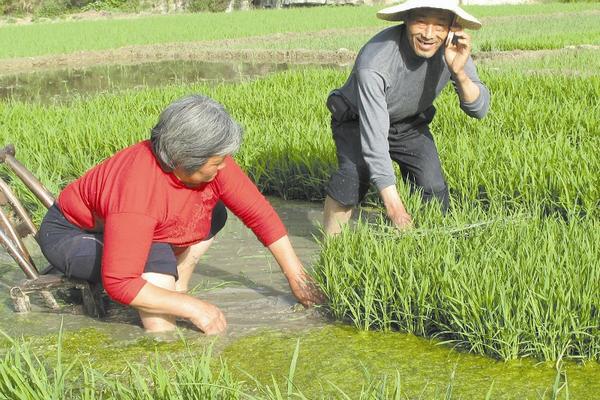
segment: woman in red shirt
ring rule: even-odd
[[[217,307],[185,293],[193,270],[200,256],[209,248],[214,236],[223,226],[227,217],[225,206],[241,219],[270,250],[288,280],[293,294],[306,307],[322,300],[322,295],[303,268],[290,243],[286,230],[276,212],[231,157],[241,144],[242,130],[221,105],[204,96],[194,95],[175,101],[163,111],[148,140],[140,142],[122,150],[93,168],[63,190],[41,224],[38,239],[43,253],[53,266],[67,276],[97,282],[101,280],[105,290],[112,299],[139,309],[143,326],[149,331],[162,331],[174,329],[176,317],[187,318],[206,334],[221,333],[226,327],[225,317]]]

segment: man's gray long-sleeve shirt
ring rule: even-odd
[[[359,118],[362,152],[369,171],[371,180],[379,190],[395,184],[396,180],[389,152],[388,133],[391,124],[420,113],[432,106],[434,100],[452,78],[444,57],[444,45],[429,59],[418,57],[411,48],[406,33],[405,25],[401,24],[381,31],[365,44],[358,55],[351,74],[346,82],[337,92],[342,95]],[[488,111],[490,99],[490,92],[479,79],[473,60],[469,57],[464,71],[480,90],[480,96],[472,103],[461,102],[460,107],[468,115],[475,118],[483,118]]]

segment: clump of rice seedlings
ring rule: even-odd
[[[346,229],[339,236],[323,240],[321,254],[316,266],[316,277],[329,299],[327,307],[336,318],[349,321],[361,329],[399,330],[425,336],[438,337],[461,348],[506,360],[530,355],[545,360],[555,360],[560,357],[587,360],[600,360],[600,264],[598,257],[600,253],[600,222],[595,218],[571,216],[566,221],[557,217],[540,217],[542,210],[530,215],[530,210],[510,215],[501,212],[470,208],[453,212],[447,218],[425,210],[415,229],[399,233],[383,224],[376,225],[360,220],[353,229]]]
[[[252,82],[214,86],[188,85],[99,95],[90,99],[79,99],[65,105],[41,105],[16,102],[0,103],[0,142],[16,144],[18,158],[36,174],[55,193],[95,164],[122,148],[147,137],[161,110],[174,99],[193,92],[204,93],[222,102],[246,129],[244,142],[236,157],[241,166],[254,180],[264,193],[295,199],[322,200],[325,184],[336,164],[334,145],[329,126],[329,115],[324,104],[329,91],[343,83],[348,72],[322,69],[286,72]],[[536,207],[541,204],[549,214],[573,211],[582,214],[597,214],[600,195],[600,159],[597,155],[600,133],[597,121],[600,93],[600,77],[534,77],[517,74],[482,71],[481,75],[492,91],[492,109],[482,121],[469,119],[460,111],[454,94],[448,89],[435,104],[438,109],[432,128],[455,204],[470,203],[501,204],[508,210],[519,206]]]

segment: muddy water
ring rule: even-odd
[[[181,84],[199,82],[233,82],[250,79],[294,68],[304,68],[311,65],[296,65],[285,63],[210,62],[192,61],[180,61],[167,61],[130,65],[102,66],[83,69],[73,69],[31,73],[0,77],[0,100],[14,99],[21,101],[32,101],[45,103],[54,102],[61,102],[77,96],[87,96],[102,92],[147,87],[155,87],[173,84]]]
[[[305,310],[296,303],[290,292],[286,280],[271,255],[248,229],[230,212],[228,222],[196,269],[189,286],[193,294],[219,306],[226,316],[229,325],[228,336],[239,337],[260,328],[293,329],[321,326],[326,322],[312,310]],[[66,330],[76,330],[82,328],[95,328],[120,340],[144,337],[136,312],[111,302],[108,308],[108,316],[101,321],[80,315],[63,316],[43,311],[41,300],[33,298],[35,312],[23,315],[13,314],[7,287],[25,276],[6,253],[2,251],[0,261],[0,313],[0,328],[12,336],[29,335],[42,335],[57,331],[62,321]],[[321,206],[317,204],[308,204],[271,199],[289,230],[291,240],[299,256],[308,267],[317,253],[317,245],[312,235],[318,235],[317,223],[320,219]],[[38,266],[46,265],[42,255],[32,240],[27,243]],[[182,321],[181,326],[187,336],[192,337],[198,334]]]

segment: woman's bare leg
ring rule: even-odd
[[[214,240],[214,236],[213,238],[200,242],[187,248],[187,249],[177,256],[177,267],[179,278],[175,283],[175,290],[183,293],[187,292],[190,279],[191,279],[192,274],[202,255],[204,255],[213,242]]]
[[[175,316],[167,314],[157,314],[144,311],[138,310],[144,328],[149,332],[160,332],[174,330],[175,328]],[[142,278],[155,286],[165,289],[173,291],[175,290],[175,277],[171,275],[150,272],[142,274]]]

